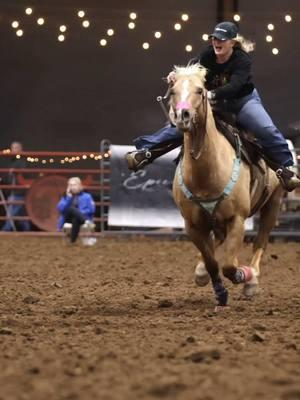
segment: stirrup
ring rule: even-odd
[[[289,169],[283,167],[276,170],[276,174],[280,181],[284,189],[290,192],[299,187],[300,187],[300,177]]]
[[[147,150],[136,150],[138,151],[133,151],[126,154],[125,156],[129,170],[133,170],[135,172],[143,168],[152,161],[151,159],[152,155],[151,151]]]

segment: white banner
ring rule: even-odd
[[[108,221],[108,226],[163,228],[163,227],[176,228],[184,228],[184,222],[180,213],[174,202],[172,194],[172,182],[176,167],[172,161],[177,157],[180,149],[176,149],[157,159],[150,165],[135,173],[128,170],[126,161],[124,157],[127,152],[135,150],[134,146],[127,146],[113,145],[111,148],[111,204],[109,208]]]

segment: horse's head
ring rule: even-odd
[[[195,64],[187,67],[174,67],[175,75],[175,82],[170,92],[170,103],[171,109],[174,114],[174,119],[178,128],[184,131],[190,131],[195,123],[196,124],[200,120],[207,117],[198,114],[203,110],[206,114],[206,105],[207,101],[206,92],[204,85],[205,81],[206,69],[199,64]]]

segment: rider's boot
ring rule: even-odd
[[[156,146],[151,149],[147,149],[137,150],[130,152],[128,152],[125,156],[127,163],[129,169],[135,171],[135,172],[143,168],[147,165],[151,163],[157,158],[163,155],[177,147],[178,147],[178,143],[170,143],[166,144],[159,145],[160,147]]]
[[[294,167],[281,167],[276,170],[276,174],[280,181],[284,189],[290,192],[294,190],[295,189],[300,187],[300,177],[293,171]]]

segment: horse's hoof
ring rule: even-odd
[[[197,285],[201,287],[205,286],[209,283],[210,279],[210,277],[208,273],[205,268],[204,263],[200,261],[196,267],[195,272],[195,281]]]
[[[201,287],[205,286],[210,282],[210,278],[209,274],[203,274],[205,275],[200,276],[202,275],[195,275],[195,281],[197,285]]]
[[[243,292],[244,296],[249,298],[253,297],[258,293],[259,289],[259,285],[256,283],[246,283],[243,288]]]

